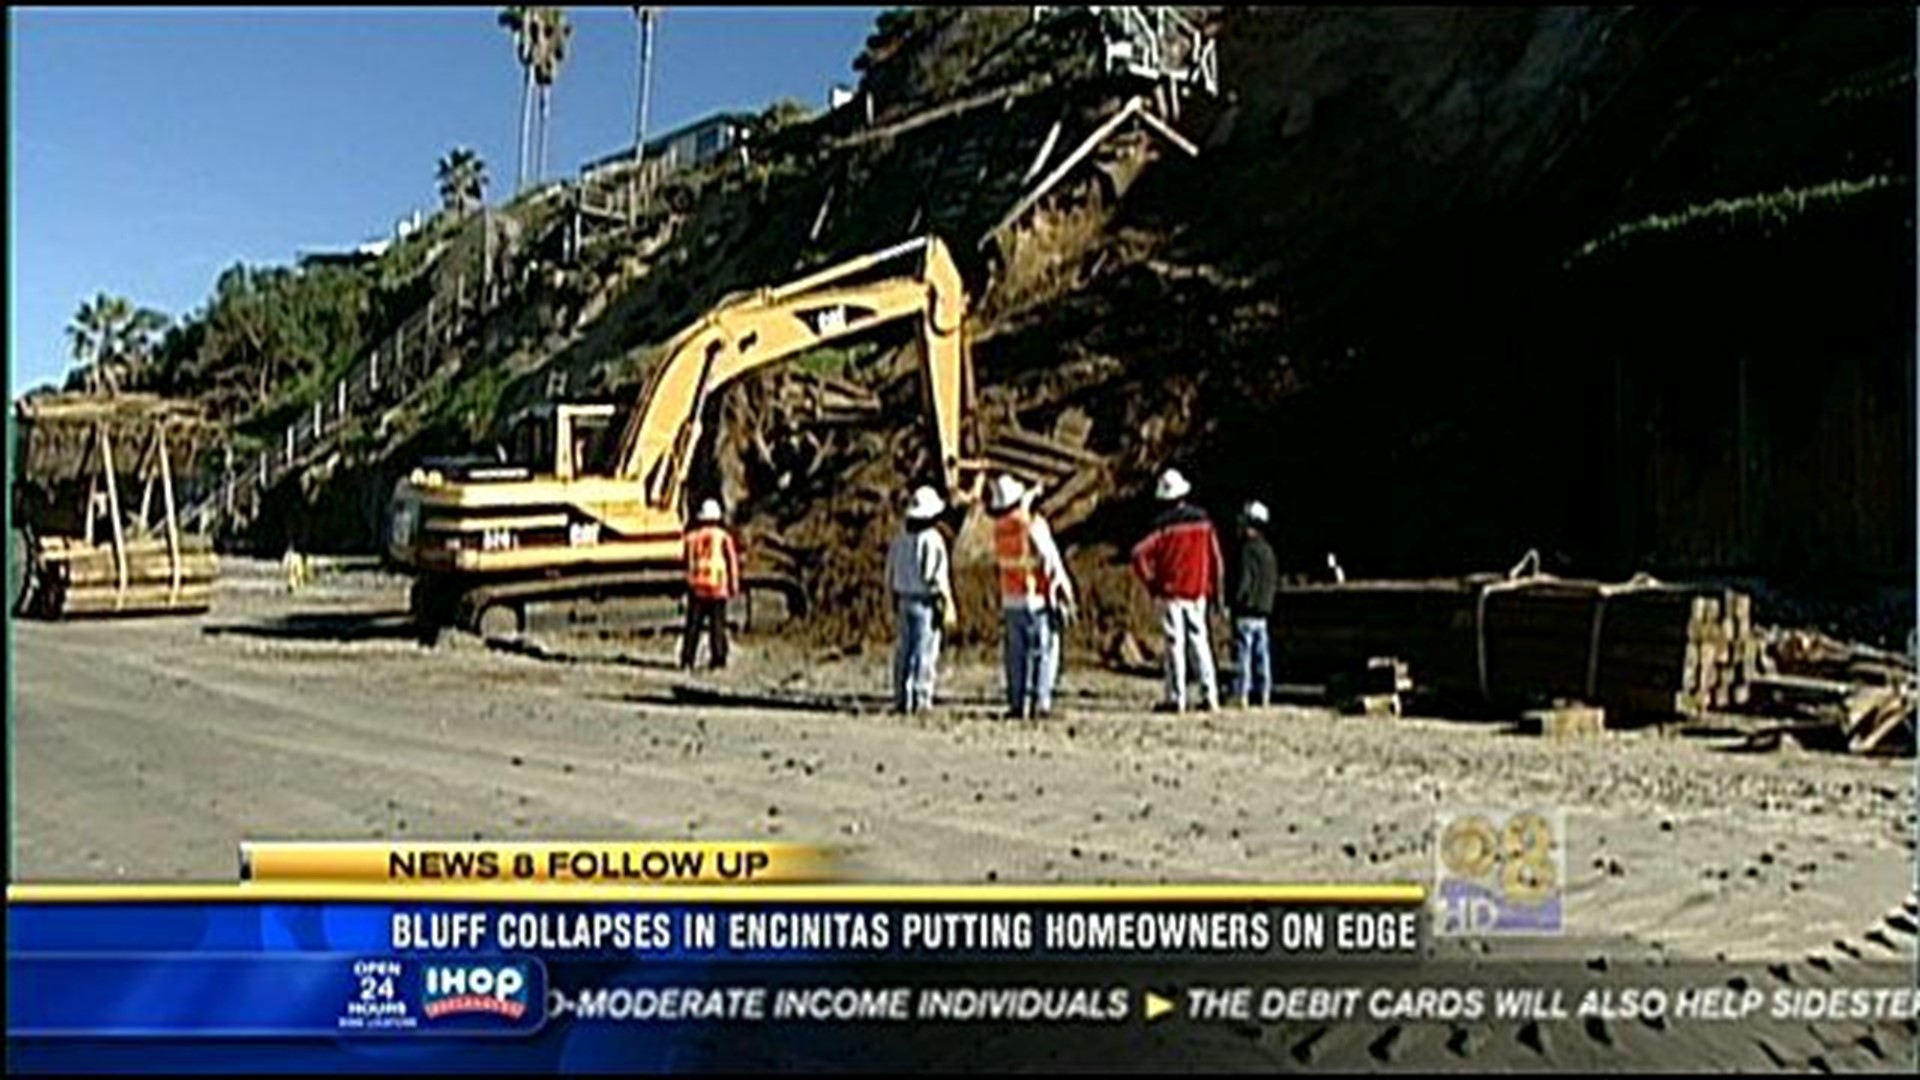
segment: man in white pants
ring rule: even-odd
[[[1216,531],[1204,512],[1187,500],[1192,488],[1177,470],[1169,469],[1159,478],[1155,496],[1164,506],[1148,536],[1132,551],[1132,566],[1160,607],[1166,671],[1166,698],[1155,707],[1158,712],[1184,712],[1188,704],[1187,688],[1189,661],[1200,689],[1203,706],[1208,712],[1218,708],[1218,688],[1208,634],[1207,601],[1224,602],[1224,563]]]
[[[896,604],[898,632],[893,669],[893,707],[897,713],[912,713],[932,710],[942,633],[952,628],[957,617],[952,595],[949,552],[937,524],[945,509],[944,501],[932,487],[920,486],[912,494],[903,528],[889,548],[885,577]]]

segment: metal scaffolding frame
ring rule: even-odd
[[[1109,74],[1122,72],[1172,87],[1177,95],[1197,87],[1216,97],[1219,92],[1217,51],[1214,37],[1177,8],[1162,6],[1036,6],[1031,9],[1035,21],[1082,13],[1098,20],[1103,36],[1103,69]]]

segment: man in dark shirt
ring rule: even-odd
[[[1270,519],[1265,504],[1251,500],[1241,514],[1241,541],[1231,596],[1231,613],[1234,629],[1237,699],[1241,708],[1270,705],[1272,688],[1269,625],[1278,580],[1277,557],[1262,531]]]

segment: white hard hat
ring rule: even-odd
[[[1162,501],[1169,501],[1181,499],[1191,491],[1191,486],[1182,474],[1176,469],[1171,468],[1162,473],[1157,483],[1155,492],[1156,498]]]
[[[1265,504],[1257,500],[1252,500],[1247,503],[1244,511],[1246,519],[1250,522],[1258,524],[1266,524],[1269,520],[1269,512]]]
[[[721,505],[716,499],[709,498],[702,501],[697,512],[696,520],[704,522],[716,522],[721,520],[723,516]]]
[[[990,509],[1001,511],[1010,509],[1017,505],[1026,493],[1024,487],[1019,480],[1009,474],[1001,474],[994,479],[990,492]]]
[[[940,494],[931,487],[922,485],[912,492],[906,511],[907,517],[922,520],[936,518],[945,510],[945,504]]]

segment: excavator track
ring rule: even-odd
[[[678,598],[685,596],[684,573],[677,568],[644,568],[587,575],[558,576],[508,581],[466,579],[442,576],[417,577],[410,595],[410,608],[425,642],[432,643],[447,628],[460,629],[490,640],[517,638],[529,632],[531,615],[543,606],[639,597]],[[729,620],[749,630],[764,622],[805,614],[807,603],[804,590],[794,577],[776,572],[749,572],[742,575],[742,593]]]

